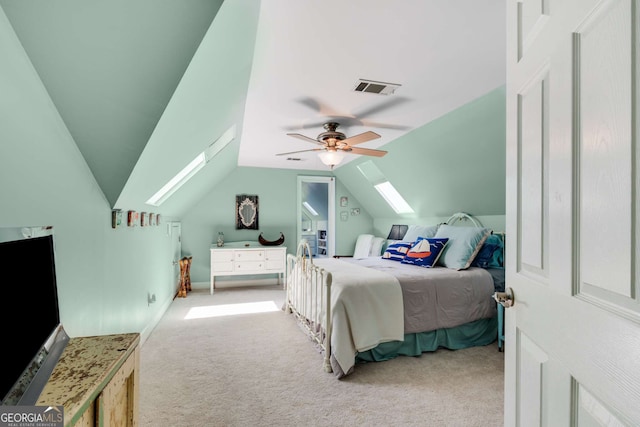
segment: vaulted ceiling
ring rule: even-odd
[[[347,137],[373,129],[382,137],[365,145],[368,149],[380,147],[505,83],[505,18],[503,2],[496,0],[410,0],[406,1],[326,0],[319,2],[292,0],[111,0],[104,2],[80,0],[54,0],[48,1],[0,0],[0,4],[61,116],[110,204],[137,207],[228,129],[235,128],[235,142],[217,156],[216,172],[206,171],[195,193],[205,194],[214,174],[239,166],[326,170],[314,151],[279,157],[278,153],[315,148],[311,144],[285,135],[291,131],[315,138],[327,120],[337,120]],[[383,95],[353,91],[359,78],[400,84],[394,95]]]

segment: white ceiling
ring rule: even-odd
[[[238,164],[243,166],[327,170],[313,151],[290,156],[275,156],[279,153],[316,148],[312,144],[287,136],[288,131],[314,138],[323,131],[322,124],[330,118],[343,124],[339,129],[349,137],[370,130],[377,132],[382,138],[361,145],[366,148],[377,148],[500,86],[505,83],[505,2],[494,0],[417,0],[399,1],[335,0],[313,1],[270,0],[262,2],[250,81],[246,102]],[[401,84],[395,93],[389,96],[352,91],[359,78]],[[357,156],[348,154],[343,164]],[[286,157],[298,157],[301,161],[290,161]]]
[[[232,125],[238,130],[236,140],[162,207],[163,215],[181,216],[237,166],[327,171],[314,152],[297,153],[298,162],[275,154],[315,148],[311,143],[285,135],[293,131],[315,139],[325,121],[338,121],[347,138],[372,129],[382,137],[359,146],[366,148],[380,147],[505,84],[505,8],[503,0],[261,0],[110,0],[104,3],[81,0],[55,0],[48,2],[0,0],[0,5],[68,129],[112,208],[148,210],[145,201]],[[401,84],[395,94],[387,96],[352,91],[359,78]],[[343,164],[358,156],[348,154]]]

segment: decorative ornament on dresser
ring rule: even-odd
[[[224,245],[224,236],[223,232],[218,232],[217,242],[217,246],[219,247],[223,247]]]
[[[258,236],[258,240],[261,245],[264,246],[278,246],[284,243],[285,239],[284,233],[280,232],[280,236],[278,239],[271,241],[268,240],[263,237],[263,233],[262,233]]]

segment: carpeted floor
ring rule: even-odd
[[[321,355],[295,322],[292,316],[281,310],[285,293],[280,287],[263,287],[218,289],[213,296],[206,290],[194,290],[185,298],[176,299],[141,349],[139,425],[156,427],[195,426],[503,426],[503,353],[498,351],[497,344],[455,351],[440,350],[417,357],[400,357],[390,361],[357,365],[354,373],[340,380],[323,371]],[[231,308],[246,308],[246,313],[232,314]]]

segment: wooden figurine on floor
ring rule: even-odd
[[[179,290],[177,296],[177,297],[182,298],[186,297],[188,289],[186,284],[189,283],[189,291],[190,289],[190,279],[188,278],[189,272],[188,267],[190,263],[190,258],[184,257],[179,260],[180,272]]]
[[[192,257],[190,255],[188,258],[187,256],[186,269],[185,278],[186,284],[185,282],[186,291],[189,292],[192,290],[191,282],[190,277],[190,269],[192,261]]]

